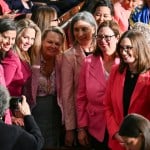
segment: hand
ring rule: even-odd
[[[89,140],[86,130],[83,128],[84,129],[80,129],[78,132],[78,139],[80,144],[84,146],[89,145]]]
[[[65,140],[65,146],[72,146],[74,141],[74,137],[75,139],[74,134],[74,130],[68,130],[66,131]]]
[[[122,137],[118,134],[118,131],[114,136],[114,137],[119,143],[123,143],[123,141]]]
[[[23,116],[30,115],[31,115],[31,113],[29,105],[26,101],[26,97],[24,96],[21,97],[23,98],[22,103],[20,101],[18,105],[19,110],[22,114]]]
[[[23,118],[17,118],[13,116],[12,119],[12,123],[19,126],[24,126],[24,122]]]

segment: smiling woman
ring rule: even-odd
[[[110,148],[113,150],[123,150],[122,144],[123,140],[118,133],[121,123],[125,116],[131,113],[137,113],[142,115],[148,119],[150,119],[150,114],[149,109],[150,101],[149,103],[150,96],[149,92],[150,88],[150,75],[149,77],[150,69],[150,51],[149,46],[142,33],[134,30],[129,30],[122,35],[118,42],[116,50],[120,59],[120,65],[114,66],[111,72],[109,80],[107,86],[105,101],[105,111],[108,130],[110,137]]]
[[[62,102],[60,96],[60,70],[62,61],[62,57],[61,53],[65,50],[65,42],[66,38],[64,33],[62,29],[59,27],[51,27],[46,29],[45,29],[42,36],[41,53],[39,60],[39,64],[33,65],[32,68],[33,75],[32,76],[32,90],[34,94],[33,100],[36,105],[33,109],[32,112],[33,116],[34,116],[37,123],[40,128],[45,140],[44,149],[50,148],[58,148],[61,146],[61,142],[63,141],[60,140],[61,134],[61,127],[64,113],[63,115]]]
[[[72,19],[70,23],[70,32],[71,38],[73,42],[73,46],[69,49],[64,52],[63,57],[61,78],[62,78],[61,86],[63,105],[64,113],[65,119],[64,117],[65,124],[65,128],[66,132],[65,141],[66,146],[72,146],[76,144],[75,132],[76,126],[76,120],[75,105],[76,95],[78,84],[78,80],[81,67],[85,57],[93,52],[96,42],[95,38],[97,31],[97,24],[92,14],[88,12],[84,11],[83,12],[77,13]]]
[[[144,117],[141,115],[132,113],[132,114],[127,115],[124,119],[119,130],[119,134],[122,138],[123,140],[122,144],[124,144],[127,150],[129,149],[132,150],[149,150],[150,148],[150,142],[149,144],[150,138],[150,124],[149,120]]]
[[[28,83],[31,77],[31,70],[30,65],[32,61],[33,64],[33,60],[31,61],[28,53],[29,49],[32,51],[32,55],[36,53],[38,53],[39,49],[40,48],[38,44],[40,44],[41,34],[40,29],[30,20],[26,19],[24,20],[20,20],[17,24],[17,30],[9,30],[6,32],[4,32],[2,46],[3,52],[5,52],[5,56],[2,61],[2,63],[4,70],[6,85],[9,91],[11,96],[20,96],[24,94],[27,96],[28,92],[26,92]],[[12,122],[15,124],[22,126],[24,125],[23,118],[18,117],[16,114],[15,110],[12,110],[13,115],[12,118]],[[14,50],[11,50],[12,46],[14,46]],[[35,57],[34,56],[34,61],[36,61]],[[15,41],[15,37],[16,39],[16,44]]]

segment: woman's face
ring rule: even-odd
[[[128,10],[132,11],[134,8],[140,4],[140,0],[123,0],[122,3],[123,7],[127,10]]]
[[[75,39],[81,46],[85,46],[90,44],[88,43],[91,43],[93,38],[93,34],[95,33],[95,28],[89,23],[85,21],[81,20],[78,21],[74,24],[73,31]]]
[[[0,35],[2,35],[1,48],[1,50],[6,52],[10,50],[13,46],[15,42],[16,35],[16,31],[14,30],[9,30],[5,32],[4,32]]]
[[[139,136],[135,138],[131,137],[122,136],[124,137],[122,137],[124,146],[125,146],[126,150],[142,150],[142,145],[144,140],[143,139],[143,135],[140,134]]]
[[[46,37],[45,38],[42,42],[42,53],[45,58],[47,58],[58,55],[59,54],[62,47],[63,42],[63,38],[62,35],[61,35],[58,33],[51,31],[49,32],[48,32]]]
[[[130,65],[134,64],[136,59],[135,56],[134,51],[134,47],[133,47],[131,42],[129,38],[123,38],[120,43],[119,47],[120,53],[125,63],[129,64]]]
[[[97,43],[99,47],[102,51],[103,55],[107,55],[109,56],[113,55],[116,50],[116,45],[118,41],[118,40],[117,36],[116,38],[114,33],[113,30],[109,27],[103,27],[98,31],[97,38]]]
[[[94,15],[94,17],[98,25],[99,25],[103,22],[108,20],[112,20],[112,17],[110,8],[109,8],[106,6],[101,6],[97,7],[93,15]]]
[[[22,32],[19,38],[18,37],[17,45],[21,51],[28,51],[30,47],[34,44],[36,32],[35,31],[33,28],[25,28]]]

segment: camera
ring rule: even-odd
[[[18,109],[18,103],[21,102],[22,104],[22,97],[11,97],[10,102],[10,109],[14,110]]]

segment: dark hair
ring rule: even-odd
[[[93,36],[95,36],[97,32],[96,33],[97,29],[97,24],[94,17],[93,16],[90,12],[84,11],[82,12],[80,12],[75,15],[72,19],[70,25],[70,29],[71,37],[72,41],[75,41],[74,32],[74,25],[77,21],[82,20],[88,23],[95,28],[95,32]]]
[[[121,41],[125,38],[128,38],[130,40],[133,47],[135,58],[136,56],[137,63],[136,70],[137,68],[137,73],[141,73],[147,71],[150,67],[150,50],[148,44],[145,39],[142,33],[139,32],[134,30],[129,30],[125,32],[121,37],[118,42],[117,47],[117,51],[120,58],[119,72],[122,73],[123,73],[124,69],[129,65],[126,63],[125,63],[121,55],[120,50],[120,45]]]
[[[16,26],[15,21],[14,21],[11,19],[0,19],[0,33],[7,32],[5,31],[12,30],[16,30],[17,29]]]
[[[100,7],[105,6],[109,8],[112,16],[114,16],[114,8],[113,4],[111,0],[101,0],[97,2],[93,8],[92,7],[91,13],[94,14],[97,8]]]
[[[109,27],[114,33],[115,37],[118,37],[119,39],[120,35],[120,30],[119,26],[115,21],[111,20],[107,21],[105,21],[100,24],[98,28],[97,33],[98,33],[101,28],[105,27]],[[93,51],[93,55],[97,56],[101,55],[103,57],[102,51],[101,50],[98,46],[98,44],[94,52]]]
[[[124,118],[124,119],[119,130],[119,135],[122,136],[131,137],[135,138],[139,136],[141,134],[142,134],[144,138],[143,142],[144,140],[143,147],[145,147],[141,150],[150,150],[150,124],[149,120],[144,117],[143,116],[138,114],[133,113],[128,115]]]

